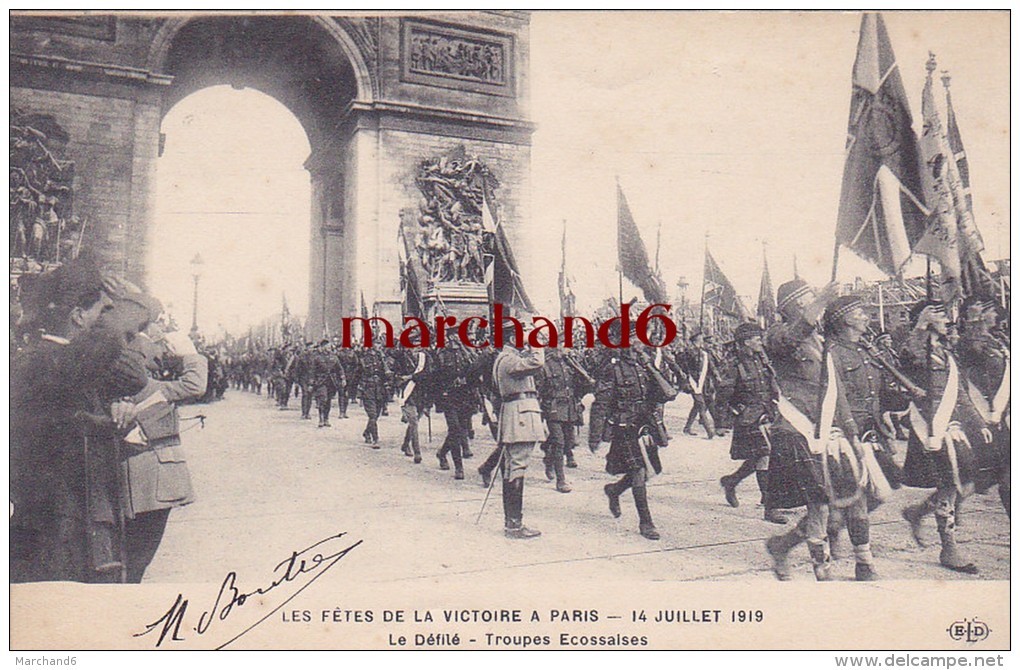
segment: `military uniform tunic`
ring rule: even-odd
[[[734,416],[734,429],[730,450],[731,459],[736,460],[758,459],[769,455],[769,443],[762,431],[762,426],[773,422],[775,416],[776,386],[773,371],[764,356],[741,348],[737,353],[735,369],[736,373],[734,388],[729,404]]]

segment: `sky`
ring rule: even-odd
[[[521,222],[515,250],[529,293],[540,310],[558,314],[556,283],[562,225],[567,225],[567,264],[581,311],[617,294],[615,181],[618,177],[652,256],[661,222],[660,272],[675,299],[678,278],[686,278],[690,300],[699,298],[705,244],[751,308],[756,300],[765,241],[774,286],[792,277],[795,254],[801,276],[819,285],[829,278],[851,91],[851,75],[860,24],[860,13],[640,12],[535,12],[530,29],[530,111],[537,128],[532,149],[532,218]],[[216,323],[232,331],[279,311],[284,292],[294,313],[307,311],[309,242],[307,174],[301,166],[310,148],[297,120],[281,104],[255,91],[215,87],[185,98],[165,118],[166,150],[159,162],[155,248],[173,251],[152,260],[152,288],[190,324],[191,284],[178,278],[198,249],[206,261],[199,319],[205,329]],[[987,260],[1009,256],[1009,18],[1007,13],[885,13],[885,20],[919,132],[920,101],[929,49],[952,76],[953,101],[970,162],[977,224],[985,237]],[[843,251],[838,266],[840,280],[881,277],[870,265]],[[936,100],[944,104],[941,82],[936,81]],[[188,242],[164,246],[158,241],[183,238]],[[625,297],[638,294],[628,284]]]
[[[307,136],[296,118],[278,101],[253,89],[236,90],[226,85],[202,89],[173,106],[164,119],[161,132],[166,136],[164,152],[157,165],[156,213],[152,230],[149,285],[184,329],[191,326],[193,296],[190,261],[199,253],[204,263],[199,281],[199,324],[203,332],[216,334],[225,331],[237,334],[281,311],[284,295],[295,314],[307,313],[310,252],[310,179],[303,165],[310,152]]]
[[[580,307],[592,306],[617,293],[614,177],[618,177],[652,256],[658,224],[662,225],[660,265],[664,281],[675,297],[677,278],[686,276],[691,300],[699,297],[706,232],[710,251],[740,293],[757,299],[765,240],[773,285],[792,278],[794,253],[802,276],[819,285],[829,280],[851,92],[851,75],[860,24],[860,13],[610,13],[606,14],[536,13],[532,19],[532,107],[539,130],[534,134],[534,248],[557,248],[564,218],[567,222],[568,266]],[[1009,190],[1009,26],[1007,14],[884,13],[886,23],[912,109],[915,129],[920,130],[920,100],[929,49],[952,76],[953,103],[970,161],[977,224],[985,236],[987,259],[1008,256]],[[555,305],[559,259],[518,253],[529,289],[547,310]],[[838,268],[840,280],[881,277],[868,264],[842,251]],[[936,99],[943,101],[941,82],[936,81]]]

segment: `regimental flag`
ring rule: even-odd
[[[643,291],[646,300],[650,303],[668,303],[668,298],[663,281],[651,268],[646,249],[619,183],[617,183],[618,217],[618,256],[619,267],[622,274]]]
[[[564,224],[561,243],[561,267],[558,278],[558,286],[560,302],[560,315],[562,319],[568,316],[576,314],[575,296],[572,291],[566,269],[566,223],[564,220]]]
[[[423,268],[414,243],[416,232],[418,227],[413,210],[405,209],[400,212],[401,223],[398,233],[398,256],[400,271],[401,288],[405,299],[403,308],[405,316],[413,316],[423,319],[427,316],[422,297],[426,291],[422,278],[428,276]]]
[[[950,166],[950,185],[954,190],[954,198],[958,212],[958,242],[960,257],[962,289],[965,295],[976,295],[986,299],[995,299],[995,284],[981,256],[984,246],[983,241],[975,223],[968,161],[957,122],[949,88],[950,79],[947,73],[941,78],[946,91],[947,120],[946,125],[946,142],[953,159]]]
[[[935,104],[932,89],[932,73],[936,67],[934,55],[930,55],[927,65],[927,75],[922,96],[922,108],[923,128],[920,145],[924,168],[922,175],[922,185],[925,201],[932,208],[925,233],[914,247],[915,252],[925,254],[937,260],[941,266],[943,299],[950,302],[960,297],[960,253],[958,237],[958,219],[959,209],[954,201],[954,192],[950,185],[950,166],[952,161]]]
[[[751,315],[740,299],[731,283],[723,273],[714,259],[706,248],[704,275],[704,304],[713,307],[717,314],[723,314],[743,321],[752,319]]]
[[[534,313],[535,309],[527,294],[514,256],[500,219],[493,210],[488,192],[488,183],[483,187],[482,212],[482,227],[487,237],[491,234],[491,260],[485,257],[485,280],[489,294],[491,304],[499,303],[519,311]]]
[[[763,249],[763,268],[759,292],[757,307],[757,315],[759,324],[763,329],[767,329],[777,321],[777,309],[774,291],[771,280],[766,257]]]
[[[924,233],[928,209],[923,200],[921,180],[921,161],[907,98],[884,23],[880,15],[867,13],[862,18],[858,48],[853,70],[853,93],[849,118],[846,156],[837,224],[837,241],[891,275],[897,274],[908,259],[914,246]]]
[[[365,299],[364,293],[365,292],[361,291],[361,305],[360,309],[361,313],[361,318],[365,319],[369,319],[369,313]]]

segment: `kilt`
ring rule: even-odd
[[[807,440],[800,434],[793,430],[774,429],[770,434],[772,446],[769,462],[768,486],[765,504],[766,509],[789,509],[803,506],[808,503],[827,504],[832,502],[825,486],[823,458],[827,458],[832,493],[840,499],[849,499],[857,494],[858,480],[853,471],[854,465],[845,454],[838,458],[831,456],[813,455],[809,450]]]
[[[997,483],[999,471],[1009,464],[1009,445],[998,438],[986,445],[980,435],[968,436],[969,445],[959,440],[954,440],[960,485],[973,484],[976,492],[983,493]],[[903,468],[904,485],[916,488],[956,488],[953,467],[945,447],[937,451],[926,451],[917,435],[911,432],[908,442],[907,453]]]
[[[627,427],[625,428],[615,428],[609,451],[606,457],[606,472],[613,475],[622,475],[645,467],[645,463],[640,451],[641,447],[638,442],[638,427]]]
[[[749,425],[734,425],[730,448],[730,456],[732,460],[740,460],[757,459],[768,456],[770,452],[769,444],[759,427],[759,423]]]

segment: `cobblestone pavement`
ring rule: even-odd
[[[332,419],[333,427],[317,430],[315,421],[301,421],[296,397],[287,411],[278,411],[267,398],[232,390],[221,403],[183,407],[182,416],[207,415],[206,427],[183,435],[198,501],[173,512],[161,547],[146,576],[146,582],[220,582],[226,569],[264,573],[291,552],[341,530],[364,542],[348,566],[363,582],[444,584],[474,576],[487,581],[556,579],[615,581],[751,581],[774,580],[762,541],[782,528],[763,521],[753,476],[740,485],[740,508],[728,507],[717,479],[736,468],[728,456],[729,437],[712,440],[680,434],[691,401],[684,395],[667,407],[667,425],[674,438],[669,448],[661,452],[665,472],[649,483],[650,508],[663,539],[654,543],[639,536],[636,513],[629,493],[622,498],[623,517],[612,519],[601,487],[612,479],[603,472],[605,445],[593,456],[584,445],[576,451],[579,468],[566,471],[574,492],[562,495],[545,478],[539,451],[532,459],[525,487],[525,523],[544,532],[541,538],[521,542],[503,538],[499,483],[494,487],[480,520],[476,523],[486,492],[475,469],[495,445],[476,416],[472,459],[466,461],[467,480],[455,482],[452,471],[440,471],[435,456],[446,430],[442,415],[433,415],[431,443],[424,417],[421,423],[424,462],[416,466],[399,449],[404,428],[395,403],[380,421],[381,450],[374,450],[360,440],[366,417],[359,405],[351,405],[347,420]],[[938,565],[938,543],[933,520],[928,520],[929,547],[917,547],[900,515],[902,507],[925,497],[926,491],[903,489],[872,515],[872,543],[882,579],[976,579],[947,571]],[[958,535],[963,548],[979,566],[981,579],[1009,579],[1009,522],[994,492],[967,500]],[[844,531],[835,551],[834,574],[840,579],[853,579],[851,546]],[[813,580],[805,546],[793,552],[794,580]]]

